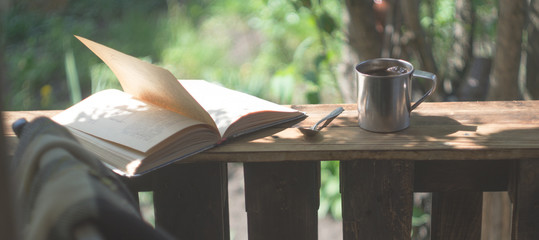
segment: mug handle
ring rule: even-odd
[[[432,87],[417,101],[411,106],[410,111],[410,112],[416,108],[420,104],[425,100],[425,98],[432,94],[436,87],[437,78],[435,74],[432,73],[419,70],[414,70],[413,75],[414,79],[415,77],[422,78],[432,80]]]

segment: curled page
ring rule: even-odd
[[[184,88],[172,74],[167,70],[139,59],[115,50],[82,37],[75,36],[100,58],[104,61],[117,77],[124,91],[139,99],[181,114],[191,118],[208,124],[217,128],[215,123],[211,117],[202,107]]]

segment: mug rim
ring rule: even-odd
[[[400,73],[396,75],[391,76],[391,77],[407,75],[412,74],[414,71],[414,67],[411,63],[407,61],[402,59],[390,58],[373,58],[375,59],[371,59],[363,61],[355,65],[355,71],[359,74],[366,76],[373,77],[386,78],[389,76],[378,76],[365,73],[359,70],[360,65],[361,66],[365,66],[367,64],[373,64],[389,62],[395,62],[399,63],[399,65],[406,67],[408,71],[405,73]],[[391,66],[386,66],[389,67]]]

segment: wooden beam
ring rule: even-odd
[[[471,240],[480,240],[481,237],[482,203],[483,192],[458,191],[454,191],[452,192],[434,192],[432,198],[431,239],[436,240],[458,240],[462,239]]]
[[[227,167],[226,163],[213,163],[173,164],[161,169],[151,172],[153,179],[153,184],[154,202],[156,226],[164,229],[178,239],[223,239],[225,240],[230,238],[229,227],[227,173]]]
[[[410,239],[413,202],[413,175],[414,167],[413,162],[405,161],[355,160],[357,161],[341,161],[340,170],[343,213],[343,234],[344,240],[357,239]]]
[[[513,239],[539,239],[538,223],[539,215],[539,159],[534,160],[523,160],[519,161],[516,171],[515,188],[513,192],[513,198],[515,201],[513,204],[513,224],[512,231]]]
[[[1,190],[0,199],[0,239],[17,239],[17,228],[14,211],[13,196],[14,196],[12,190],[13,190],[10,179],[11,175],[9,169],[9,164],[11,159],[7,157],[6,150],[4,132],[3,128],[0,128],[0,192]],[[0,110],[0,126],[2,126],[2,113]]]
[[[497,160],[487,161],[478,160],[474,161],[415,161],[414,192],[436,192],[459,191],[507,191],[510,172],[513,161]]]
[[[297,239],[311,239],[316,240],[318,236],[318,217],[317,212],[319,205],[320,171],[320,162],[272,162],[268,163],[244,163],[246,208],[248,220],[248,234],[250,240]]]

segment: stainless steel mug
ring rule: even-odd
[[[400,59],[382,58],[364,61],[355,66],[358,77],[358,96],[359,126],[364,129],[375,132],[393,132],[405,129],[410,126],[410,113],[430,95],[435,90],[436,84],[436,75],[425,71],[415,70],[409,62]],[[417,77],[432,80],[432,87],[417,101],[413,105],[411,104],[412,86],[412,79]]]

